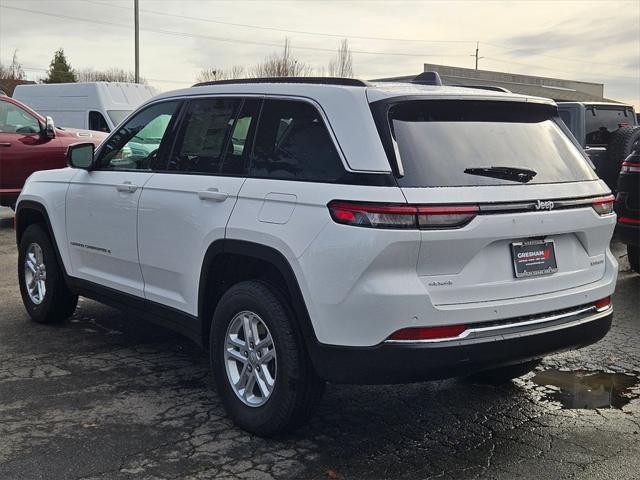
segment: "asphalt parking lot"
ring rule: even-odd
[[[208,372],[206,357],[198,348],[173,333],[88,300],[82,300],[75,315],[63,326],[42,326],[29,321],[20,300],[16,270],[17,255],[10,211],[0,208],[0,479],[119,479],[290,478],[335,479],[428,478],[482,479],[639,478],[640,466],[640,276],[630,273],[622,245],[613,244],[621,269],[614,301],[616,311],[613,328],[604,340],[586,349],[546,359],[538,376],[557,383],[558,387],[537,385],[529,376],[500,388],[456,380],[402,386],[366,387],[329,385],[319,411],[310,424],[285,438],[266,440],[249,435],[233,427],[225,415]]]

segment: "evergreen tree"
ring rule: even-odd
[[[42,81],[45,83],[65,83],[78,82],[75,73],[66,59],[63,49],[61,48],[55,52],[49,68],[48,76]]]

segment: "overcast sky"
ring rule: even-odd
[[[140,35],[141,75],[163,91],[193,84],[200,70],[208,67],[227,68],[233,65],[253,65],[283,44],[285,36],[290,39],[295,57],[318,69],[326,66],[343,37],[348,37],[352,49],[356,76],[364,79],[420,73],[424,62],[473,68],[476,41],[480,41],[480,69],[556,77],[605,83],[605,97],[632,103],[640,109],[640,0],[594,1],[363,1],[288,1],[246,0],[218,1],[140,0]],[[73,67],[101,69],[115,67],[134,70],[133,0],[0,0],[0,61],[7,64],[15,48],[28,77],[35,80],[44,76],[55,49],[62,47]]]

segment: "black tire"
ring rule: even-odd
[[[78,296],[72,293],[67,286],[50,238],[44,225],[40,224],[33,224],[28,227],[23,234],[19,245],[18,270],[19,286],[23,302],[28,313],[33,320],[39,323],[58,323],[62,322],[73,314],[77,306]],[[46,271],[45,286],[45,292],[40,303],[35,303],[29,295],[25,279],[25,261],[28,249],[34,244],[41,248],[43,262]]]
[[[540,364],[541,360],[537,359],[523,363],[505,366],[479,372],[469,377],[470,380],[480,383],[485,383],[493,385],[498,385],[506,383],[514,379],[522,376],[532,371]]]
[[[633,127],[625,127],[621,128],[612,134],[607,148],[607,157],[599,172],[600,176],[614,193],[617,189],[617,182],[623,161],[630,155],[633,150],[636,143],[640,142],[640,127],[635,126]]]
[[[238,427],[257,435],[267,437],[291,431],[305,422],[310,418],[323,394],[325,383],[317,374],[313,368],[307,353],[300,333],[295,326],[294,315],[284,296],[268,284],[260,281],[245,281],[232,286],[221,298],[214,313],[210,337],[210,361],[220,397],[231,419]],[[237,395],[231,385],[225,362],[225,342],[229,326],[237,314],[244,311],[255,312],[270,331],[277,356],[277,371],[272,392],[263,405],[257,406],[248,406]]]
[[[638,246],[634,245],[627,245],[628,260],[632,271],[637,272],[635,273],[640,273],[640,250]]]

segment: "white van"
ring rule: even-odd
[[[117,82],[88,82],[81,83],[40,84],[20,85],[16,87],[13,97],[29,106],[44,116],[51,116],[57,126],[110,132],[133,110],[158,93],[154,88],[143,84]]]

